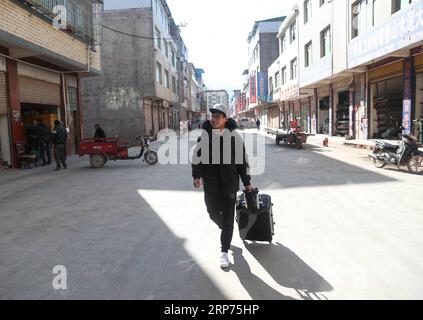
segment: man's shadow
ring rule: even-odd
[[[250,267],[245,259],[243,255],[243,250],[240,248],[233,245],[232,244],[231,249],[234,260],[234,264],[230,268],[238,277],[241,283],[248,293],[253,300],[294,300],[293,298],[284,295],[279,292],[267,284],[261,279],[252,273]]]
[[[295,289],[302,298],[307,300],[314,299],[322,300],[327,298],[321,293],[332,291],[333,287],[321,276],[301,259],[291,250],[279,243],[268,245],[269,244],[248,243],[244,241],[245,247],[256,259],[275,281],[283,287]],[[318,296],[316,293],[320,293]]]

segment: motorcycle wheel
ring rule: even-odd
[[[103,167],[106,162],[106,158],[104,155],[100,154],[95,154],[90,156],[90,164],[92,168],[96,168],[97,169]]]
[[[382,168],[386,166],[386,162],[382,160],[377,159],[373,159],[373,163],[376,168]]]
[[[407,163],[407,167],[410,173],[419,174],[423,174],[423,156],[414,156],[409,159]]]
[[[156,152],[154,151],[148,151],[144,154],[144,158],[146,162],[150,165],[153,165],[157,163],[158,161],[158,157]]]

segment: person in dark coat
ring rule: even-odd
[[[66,156],[66,150],[67,132],[63,125],[62,124],[59,120],[54,121],[55,126],[52,132],[53,136],[52,137],[52,141],[54,145],[54,151],[56,163],[56,169],[54,170],[60,170],[62,165],[64,169],[67,169]]]
[[[106,137],[104,130],[101,128],[99,124],[95,124],[95,137],[93,138],[98,139],[105,139]]]
[[[43,123],[42,119],[37,119],[35,122],[35,131],[37,138],[37,143],[39,147],[39,152],[42,160],[42,164],[43,166],[52,164],[51,163],[51,159],[50,138],[50,131],[48,127]]]
[[[260,127],[261,123],[259,119],[256,121],[256,123],[257,129],[260,130]]]
[[[192,168],[192,174],[194,181],[194,187],[198,189],[203,184],[204,188],[205,202],[211,220],[215,222],[221,230],[221,248],[220,265],[223,269],[229,267],[228,251],[232,240],[234,223],[236,196],[240,188],[240,177],[246,190],[250,192],[253,190],[249,173],[249,167],[245,153],[245,147],[241,138],[235,130],[237,126],[236,122],[232,119],[227,117],[228,112],[227,107],[218,104],[209,109],[212,114],[212,121],[206,121],[203,125],[203,131],[201,136],[198,141],[194,154]],[[204,153],[209,150],[208,155]],[[216,149],[220,147],[220,152]]]

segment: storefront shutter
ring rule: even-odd
[[[7,114],[7,103],[6,84],[6,75],[5,73],[0,71],[0,114]]]
[[[25,77],[19,77],[19,82],[20,98],[21,102],[39,104],[61,106],[60,85],[39,80]]]

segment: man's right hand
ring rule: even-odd
[[[194,179],[194,187],[197,189],[201,188],[202,183],[201,179]]]

